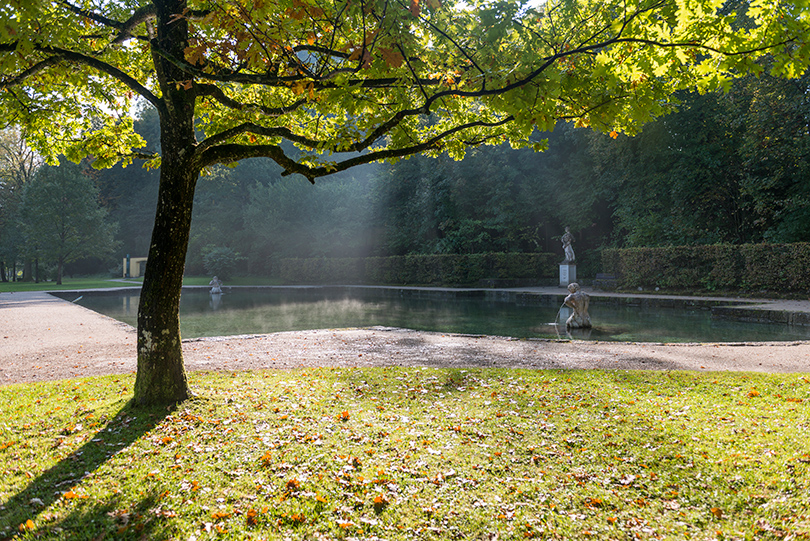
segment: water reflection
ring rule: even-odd
[[[219,295],[211,295],[207,289],[198,291],[183,290],[180,307],[181,333],[184,338],[264,333],[310,329],[385,326],[454,333],[499,335],[520,338],[564,338],[604,340],[670,342],[705,342],[803,340],[810,339],[810,328],[806,327],[712,319],[709,311],[605,305],[592,301],[590,309],[595,328],[566,331],[565,324],[570,308],[559,309],[559,301],[553,298],[545,305],[521,305],[478,298],[440,298],[422,295],[418,297],[393,295],[390,290],[373,290],[330,288],[274,289],[234,289]],[[125,292],[114,295],[85,294],[79,304],[132,325],[136,325],[138,296]]]

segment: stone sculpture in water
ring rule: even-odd
[[[214,276],[212,280],[208,284],[212,286],[210,293],[215,294],[221,294],[222,292],[221,288],[222,282],[223,281],[219,280],[217,276]]]
[[[589,295],[580,290],[578,283],[572,283],[568,285],[569,295],[565,297],[564,304],[569,307],[572,308],[573,312],[566,322],[566,328],[570,329],[591,328],[592,326],[590,316],[588,312],[589,302]]]

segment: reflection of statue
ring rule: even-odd
[[[576,283],[572,283],[567,286],[570,293],[565,299],[564,304],[569,307],[572,308],[573,312],[566,322],[566,327],[575,329],[582,328],[589,328],[592,326],[590,317],[588,313],[589,301],[589,296],[580,290],[580,286]]]
[[[210,292],[212,294],[221,294],[222,292],[221,287],[222,283],[223,282],[219,280],[217,276],[214,276],[212,280],[208,284],[212,286],[212,288]]]
[[[565,227],[565,234],[561,238],[562,243],[565,255],[565,259],[562,264],[570,264],[575,262],[575,255],[572,246],[574,239],[573,235],[570,232],[569,227]]]

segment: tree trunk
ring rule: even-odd
[[[63,257],[59,256],[57,262],[57,276],[56,285],[62,285],[63,262]]]
[[[164,158],[161,170],[158,207],[145,272],[138,313],[138,358],[135,388],[135,402],[140,405],[176,403],[187,399],[190,395],[183,363],[179,322],[179,304],[190,229],[195,179],[184,165],[171,164]]]
[[[32,262],[30,258],[26,258],[24,262],[23,269],[23,273],[22,282],[29,282],[33,281],[32,268]]]
[[[159,107],[162,155],[157,210],[141,293],[138,316],[138,358],[134,400],[136,405],[174,404],[191,396],[183,364],[179,323],[179,304],[191,222],[194,191],[199,169],[194,162],[195,135],[194,128],[194,114],[195,98],[193,86],[185,74],[159,54],[153,53],[157,78],[161,86],[163,107]],[[173,58],[183,58],[188,42],[188,27],[186,19],[176,17],[186,9],[185,0],[155,0],[159,48]]]

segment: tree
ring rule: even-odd
[[[810,242],[810,111],[810,73],[806,73],[800,79],[785,80],[766,77],[744,80],[734,95],[744,130],[739,152],[743,170],[743,192],[752,199],[752,212],[766,239],[778,242]]]
[[[681,245],[746,242],[751,240],[753,222],[746,208],[747,200],[742,193],[742,168],[738,149],[742,142],[742,127],[731,120],[728,96],[713,94],[683,96],[681,110],[645,127],[644,131],[635,138],[619,137],[615,140],[604,137],[592,137],[592,150],[597,166],[596,184],[603,193],[609,194],[620,238],[628,246]]]
[[[0,131],[0,280],[7,281],[6,268],[10,263],[13,274],[22,246],[22,239],[18,225],[20,199],[24,188],[41,164],[40,157],[26,145],[24,136],[17,129],[9,128]]]
[[[372,161],[393,160],[421,152],[462,157],[467,146],[509,140],[521,146],[535,129],[550,130],[560,118],[607,131],[636,131],[637,125],[669,110],[673,90],[690,86],[708,90],[726,85],[734,74],[762,70],[755,60],[765,52],[774,56],[771,72],[792,77],[804,71],[810,51],[807,12],[799,4],[780,0],[751,0],[745,25],[738,25],[735,14],[721,11],[719,0],[551,0],[536,8],[515,0],[455,4],[453,0],[335,0],[150,0],[111,2],[88,0],[12,0],[0,31],[0,109],[5,120],[23,125],[32,145],[53,161],[60,151],[73,161],[91,155],[97,168],[145,157],[149,166],[161,166],[158,202],[138,314],[138,367],[134,396],[137,404],[176,402],[190,396],[182,362],[178,308],[196,181],[204,168],[252,157],[271,157],[289,174],[300,174],[310,180]],[[143,144],[126,115],[136,94],[159,112],[161,134],[160,155],[139,151]],[[301,152],[287,153],[281,142],[294,143]]]
[[[115,226],[106,221],[107,211],[99,205],[98,191],[91,178],[84,174],[80,165],[66,163],[57,167],[45,166],[38,171],[33,181],[27,184],[23,196],[21,220],[26,252],[33,257],[57,262],[57,284],[61,285],[64,264],[86,257],[103,257],[115,249],[114,232]]]

